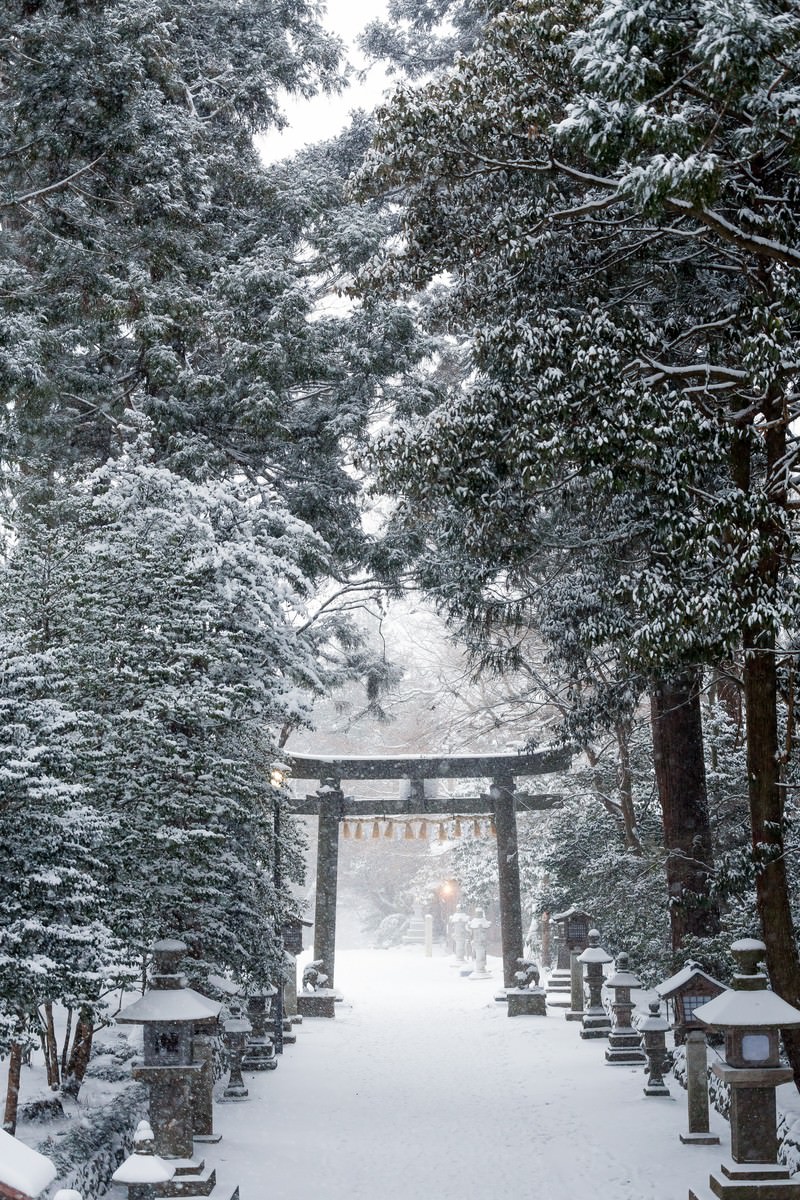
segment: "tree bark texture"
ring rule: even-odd
[[[84,1007],[80,1009],[76,1024],[72,1046],[66,1072],[62,1079],[61,1089],[64,1094],[77,1098],[84,1079],[90,1058],[94,1031],[93,1014],[92,1009]]]
[[[772,987],[788,1003],[800,1007],[800,963],[791,914],[785,859],[782,797],[779,785],[778,718],[776,647],[774,635],[768,630],[755,631],[751,626],[745,633],[744,687],[746,715],[748,783],[753,852],[756,874],[756,894],[762,937],[766,946],[766,959]],[[800,1032],[783,1031],[784,1046],[794,1073],[796,1087],[800,1088]]]
[[[57,1040],[55,1031],[52,1001],[44,1003],[44,1024],[43,1045],[48,1085],[53,1090],[57,1090],[60,1082],[60,1075]]]
[[[686,671],[671,679],[657,679],[651,686],[651,715],[655,773],[662,813],[670,910],[672,949],[679,950],[687,936],[708,937],[719,932],[719,912],[708,896],[710,874],[713,867],[713,853],[706,785],[701,711],[699,697],[699,678],[694,672]]]
[[[16,1131],[21,1076],[22,1056],[22,1044],[14,1042],[11,1046],[9,1054],[9,1061],[3,1129],[13,1136]]]

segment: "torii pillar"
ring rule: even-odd
[[[509,774],[494,777],[490,790],[490,796],[493,803],[497,845],[504,988],[515,987],[515,974],[518,969],[517,960],[523,957],[524,943],[522,920],[516,808],[513,777]]]
[[[327,987],[334,988],[339,825],[343,798],[339,780],[332,778],[323,779],[317,792],[319,800],[318,824],[316,891],[313,958],[322,961],[324,973],[328,976]]]

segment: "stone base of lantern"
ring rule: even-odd
[[[661,1084],[646,1084],[643,1089],[644,1096],[666,1097],[670,1097],[671,1094],[667,1085],[662,1082]]]
[[[164,1198],[203,1196],[212,1196],[216,1185],[216,1174],[214,1168],[206,1168],[204,1160],[167,1158],[168,1164],[175,1167],[175,1174],[171,1179],[156,1186],[156,1195]]]
[[[583,1020],[584,1014],[584,1010],[575,1010],[571,1008],[563,1014],[566,1020],[575,1022]]]
[[[522,1015],[547,1016],[546,998],[544,988],[531,988],[529,989],[507,989],[508,1013],[509,1017]]]
[[[473,980],[483,980],[492,978],[492,971],[474,969],[468,973],[467,978]]]
[[[641,1035],[635,1031],[621,1033],[613,1029],[609,1036],[609,1043],[605,1052],[605,1062],[610,1065],[647,1065],[647,1057],[641,1047]]]
[[[246,1044],[241,1066],[243,1071],[263,1071],[277,1069],[278,1062],[272,1043],[268,1038],[254,1039]]]
[[[720,1144],[720,1138],[707,1131],[705,1132],[691,1132],[679,1134],[679,1139],[681,1143],[689,1145],[715,1145]]]
[[[721,1164],[720,1175],[712,1174],[709,1179],[709,1188],[689,1189],[689,1200],[711,1200],[716,1197],[720,1200],[800,1200],[800,1176],[792,1176],[788,1168],[778,1164],[738,1163],[729,1160]]]
[[[609,1037],[611,1033],[611,1024],[608,1015],[603,1008],[599,1010],[588,1010],[583,1014],[580,1036],[584,1039],[596,1039]]]
[[[297,1035],[290,1018],[285,1018],[283,1022],[283,1040],[284,1044],[295,1044],[297,1040]],[[275,1030],[275,1026],[274,1021],[267,1021],[266,1028],[270,1036],[274,1038]]]
[[[301,1016],[308,1017],[333,1018],[335,1014],[335,1006],[336,996],[334,991],[329,989],[320,989],[317,991],[298,994],[298,1009]]]

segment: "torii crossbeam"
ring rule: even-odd
[[[546,775],[568,768],[573,754],[569,748],[550,748],[532,753],[431,756],[352,757],[287,755],[293,778],[320,780],[318,791],[292,803],[295,814],[318,816],[318,850],[314,941],[314,958],[322,961],[331,988],[334,981],[339,822],[346,817],[402,815],[409,816],[491,814],[496,822],[504,986],[512,988],[518,959],[524,954],[516,818],[516,810],[535,811],[553,807],[561,797],[552,793],[533,793],[516,790],[516,778]],[[345,798],[341,785],[345,780],[405,780],[409,782],[408,796],[377,800]],[[442,798],[425,795],[424,780],[444,778],[492,779],[488,794],[465,798]]]

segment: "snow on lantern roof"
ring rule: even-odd
[[[616,987],[623,988],[641,988],[641,982],[637,976],[631,972],[626,970],[616,970],[610,977],[605,980],[605,985],[612,988]]]
[[[230,996],[240,998],[244,996],[244,988],[230,979],[216,974],[208,974],[208,983],[221,992]]]
[[[677,992],[681,990],[692,982],[700,978],[721,989],[727,990],[726,986],[706,973],[696,961],[688,960],[676,974],[656,985],[655,991],[663,999],[668,999]]]
[[[145,1024],[155,1022],[165,1023],[210,1021],[217,1018],[222,1006],[219,1002],[211,1000],[190,988],[168,989],[151,988],[139,999],[124,1009],[116,1017],[117,1023],[132,1023]]]
[[[781,1028],[800,1027],[800,1011],[765,987],[758,990],[737,990],[727,989],[718,996],[695,1009],[693,1016],[702,1023],[719,1028],[734,1027],[764,1027]]]
[[[0,1182],[23,1195],[36,1197],[56,1178],[57,1170],[52,1161],[4,1130],[0,1129]]]
[[[553,920],[558,921],[575,917],[587,917],[590,915],[584,910],[582,910],[573,905],[562,913],[553,914]]]
[[[181,953],[186,953],[187,947],[185,943],[177,939],[169,938],[165,938],[154,943],[151,948],[153,952],[164,952],[172,954]]]

